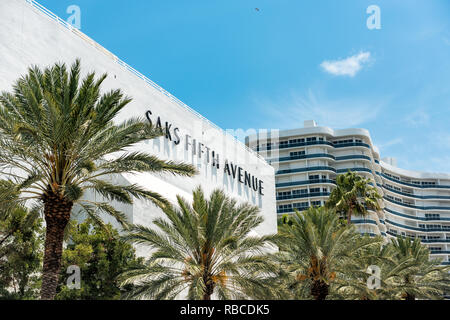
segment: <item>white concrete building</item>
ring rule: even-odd
[[[136,183],[161,194],[173,202],[177,194],[191,200],[191,190],[200,185],[208,195],[215,188],[223,189],[228,195],[242,202],[249,202],[259,207],[265,220],[256,232],[260,234],[276,233],[276,219],[274,170],[264,159],[218,127],[206,119],[85,35],[35,2],[28,0],[0,0],[0,91],[9,91],[13,82],[20,76],[26,73],[29,66],[37,65],[43,68],[58,62],[73,63],[76,58],[80,58],[84,74],[95,70],[98,76],[106,72],[109,76],[105,81],[102,89],[106,91],[118,88],[134,99],[119,116],[116,120],[120,122],[131,117],[141,117],[156,124],[160,122],[162,127],[167,129],[167,136],[138,145],[135,149],[153,154],[163,159],[181,161],[195,165],[200,173],[196,177],[188,178],[166,175],[141,174],[137,175],[123,175],[119,179],[126,183]],[[132,206],[119,206],[128,216],[132,223],[149,225],[152,219],[161,214],[161,211],[149,202],[136,200]]]
[[[377,213],[372,211],[367,218],[353,216],[352,221],[362,233],[381,235],[389,238],[398,235],[418,237],[431,248],[431,255],[442,257],[444,264],[450,264],[450,174],[437,174],[407,171],[396,167],[396,161],[392,157],[381,160],[378,149],[373,145],[369,132],[364,129],[354,129],[334,130],[330,128],[317,126],[314,121],[305,121],[304,127],[299,129],[276,131],[249,136],[246,140],[247,145],[262,155],[275,167],[276,174],[277,210],[279,215],[293,212],[294,208],[301,210],[316,205],[323,205],[335,185],[336,175],[352,170],[372,180],[383,197],[382,211]]]

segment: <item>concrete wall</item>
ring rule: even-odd
[[[88,39],[83,39],[81,34],[50,18],[24,0],[0,0],[0,90],[11,90],[11,84],[33,64],[43,67],[50,65],[58,61],[70,64],[77,58],[81,58],[83,74],[95,70],[98,75],[107,72],[109,76],[103,84],[103,90],[119,88],[134,99],[118,117],[119,122],[131,117],[144,117],[147,110],[152,112],[151,121],[156,121],[159,115],[163,126],[166,121],[172,124],[172,129],[178,127],[181,140],[178,145],[164,137],[138,145],[134,149],[154,154],[161,158],[191,163],[197,167],[200,174],[193,178],[185,178],[166,175],[157,175],[147,174],[122,176],[130,183],[136,183],[162,194],[170,200],[174,200],[177,194],[190,199],[193,188],[201,185],[207,194],[219,187],[240,201],[245,201],[259,206],[265,219],[264,223],[256,232],[263,234],[276,232],[276,217],[274,169],[254,153],[248,151],[245,146],[177,102],[157,87],[137,76],[117,61],[112,54]],[[263,181],[263,196],[224,172],[224,163],[226,159]],[[162,213],[152,205],[144,201],[136,201],[132,208],[125,209],[135,223],[149,224],[154,217]],[[207,147],[219,154],[219,169],[215,168],[207,159]],[[193,139],[204,144],[202,156],[193,153]],[[212,100],[211,108],[215,107]]]

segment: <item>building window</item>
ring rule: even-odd
[[[304,143],[305,141],[305,139],[304,138],[300,138],[298,139],[293,139],[289,140],[290,145],[291,144]]]
[[[305,151],[296,151],[294,152],[290,152],[290,157],[296,157],[300,156],[305,155]]]
[[[305,209],[309,207],[309,206],[308,202],[302,202],[300,203],[294,203],[293,206],[294,208],[301,209]]]

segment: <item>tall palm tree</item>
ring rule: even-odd
[[[425,299],[442,299],[444,292],[450,292],[450,267],[440,266],[440,261],[437,259],[430,259],[430,253],[428,247],[422,244],[419,238],[412,239],[405,237],[398,237],[392,241],[392,246],[394,247],[397,264],[400,264],[405,261],[410,262],[411,266],[400,275],[397,280],[398,297],[406,300]]]
[[[46,224],[46,234],[41,293],[42,299],[54,299],[60,269],[64,230],[70,219],[73,206],[77,203],[89,216],[101,223],[99,213],[103,212],[114,217],[121,223],[125,223],[125,216],[109,203],[114,200],[125,203],[132,203],[133,197],[149,199],[161,207],[168,203],[160,194],[143,189],[137,185],[118,185],[109,181],[108,177],[128,172],[167,172],[191,177],[195,172],[194,168],[188,165],[160,160],[154,156],[140,152],[127,152],[128,148],[142,141],[160,136],[162,132],[140,118],[133,118],[116,125],[112,120],[132,100],[117,89],[101,94],[101,86],[107,75],[96,77],[94,72],[88,74],[80,82],[80,61],[76,60],[68,71],[65,64],[56,64],[42,70],[35,66],[30,68],[27,73],[14,83],[12,92],[3,92],[0,96],[0,172],[18,186],[14,192],[20,193],[20,201],[30,201],[37,200],[43,205]],[[95,192],[106,200],[98,203],[82,198],[86,191]]]
[[[152,221],[158,230],[136,225],[124,236],[126,240],[147,247],[152,252],[144,268],[126,271],[122,276],[123,285],[134,283],[134,288],[126,298],[151,299],[174,299],[181,294],[187,294],[188,299],[197,300],[210,300],[213,296],[222,299],[267,298],[272,290],[267,284],[266,280],[275,269],[267,258],[266,253],[270,249],[274,236],[270,235],[264,236],[252,235],[252,230],[259,226],[263,220],[259,213],[258,207],[247,204],[238,205],[235,200],[228,198],[223,191],[215,190],[207,200],[202,190],[198,187],[193,193],[192,205],[178,195],[178,208],[168,207],[164,208],[165,216]]]
[[[276,256],[282,268],[290,277],[289,287],[293,290],[295,299],[302,298],[307,289],[310,296],[317,300],[325,300],[329,294],[330,285],[343,271],[343,266],[357,254],[360,250],[376,244],[379,240],[375,238],[363,237],[356,232],[353,225],[344,225],[339,221],[339,217],[334,211],[323,207],[311,208],[302,212],[295,211],[289,222],[280,226],[281,235],[278,241],[280,252]]]
[[[380,206],[379,202],[381,198],[376,188],[370,184],[370,180],[357,174],[354,172],[348,171],[347,173],[337,176],[336,181],[336,186],[331,193],[328,200],[325,205],[329,208],[335,208],[338,213],[347,216],[347,223],[350,224],[352,215],[355,214],[362,216],[366,216],[369,214],[368,210],[380,210]]]

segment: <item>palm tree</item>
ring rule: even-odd
[[[380,210],[380,203],[381,197],[374,186],[370,185],[370,180],[350,171],[349,170],[346,174],[338,175],[336,179],[336,186],[331,193],[328,200],[325,205],[327,208],[335,208],[338,213],[347,216],[347,223],[350,224],[352,215],[355,214],[362,216],[366,216],[369,214],[368,210]]]
[[[136,225],[123,237],[128,241],[148,247],[153,252],[143,268],[127,271],[121,277],[123,285],[132,283],[135,287],[126,298],[151,299],[174,299],[181,294],[187,293],[188,300],[209,300],[214,296],[220,299],[240,299],[268,297],[272,289],[268,285],[267,279],[275,269],[265,254],[270,249],[274,236],[270,235],[262,236],[252,235],[252,230],[259,226],[263,220],[259,213],[258,207],[247,204],[238,205],[235,200],[228,198],[223,191],[215,190],[207,200],[202,190],[198,187],[193,193],[192,205],[178,195],[178,209],[171,207],[164,208],[165,216],[152,221],[158,230]]]
[[[20,193],[20,201],[37,201],[43,204],[46,224],[46,234],[41,293],[41,299],[54,299],[60,269],[64,230],[70,219],[73,206],[77,204],[92,218],[101,223],[99,212],[108,214],[125,224],[125,216],[109,203],[114,200],[124,203],[132,203],[133,197],[148,199],[162,207],[168,203],[161,195],[144,189],[136,185],[118,185],[108,181],[108,177],[128,172],[167,172],[191,177],[195,172],[194,168],[188,165],[160,160],[156,157],[142,152],[128,152],[128,148],[142,141],[160,136],[162,132],[140,118],[133,118],[116,125],[113,120],[131,100],[119,90],[112,90],[102,94],[100,88],[107,75],[105,74],[96,79],[94,72],[88,74],[80,82],[80,63],[78,59],[68,71],[65,64],[56,64],[43,70],[35,66],[30,68],[27,73],[14,83],[12,92],[3,92],[0,97],[0,172],[18,186],[13,192]],[[103,202],[92,201],[82,198],[86,191],[94,192],[104,198]]]
[[[318,300],[325,300],[329,294],[330,284],[336,280],[343,271],[342,266],[356,254],[363,249],[376,244],[379,240],[375,238],[363,237],[357,233],[352,225],[342,225],[337,214],[332,210],[322,207],[307,209],[301,213],[297,211],[290,218],[290,223],[286,223],[280,226],[281,234],[279,241],[280,253],[275,255],[286,274],[290,276],[289,287],[294,293],[294,299],[305,297],[305,290],[309,291],[309,295]]]
[[[392,240],[392,244],[395,250],[395,256],[398,265],[407,260],[411,265],[406,271],[399,275],[397,288],[399,297],[406,300],[425,299],[442,299],[444,292],[450,292],[450,267],[440,266],[440,261],[437,259],[430,259],[430,253],[428,247],[422,244],[419,238],[412,239],[404,237],[398,237]]]
[[[396,294],[396,283],[399,275],[403,274],[411,265],[411,261],[403,261],[399,263],[395,258],[395,250],[392,245],[383,243],[383,241],[380,237],[377,245],[361,250],[354,255],[353,259],[348,260],[343,267],[343,276],[338,279],[334,284],[333,293],[333,298],[342,299],[373,300],[379,300],[394,299]],[[369,266],[378,267],[379,287],[373,287],[369,286],[370,278],[373,274],[368,271]]]
[[[370,248],[362,251],[345,265],[346,275],[337,281],[334,296],[338,298],[371,300],[380,299],[397,299],[413,300],[417,298],[426,299],[442,299],[444,292],[449,291],[450,287],[449,268],[440,266],[438,261],[429,259],[429,249],[421,243],[419,239],[412,240],[408,238],[398,238],[387,244]],[[369,288],[367,284],[368,274],[366,268],[371,265],[379,266],[380,273],[380,288]]]

